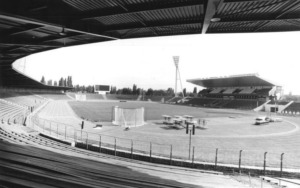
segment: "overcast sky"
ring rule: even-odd
[[[300,54],[300,32],[284,32],[282,33],[231,34],[186,35],[182,36],[162,37],[135,39],[121,40],[64,48],[45,52],[29,56],[23,60],[21,60],[15,65],[22,71],[39,81],[44,74],[46,80],[59,80],[60,77],[66,77],[70,74],[73,78],[73,84],[87,85],[104,84],[117,86],[117,88],[130,87],[134,84],[141,88],[166,89],[175,85],[175,68],[172,56],[176,55],[180,56],[179,65],[183,87],[192,92],[194,85],[187,83],[187,79],[234,75],[241,74],[257,73],[263,78],[282,86],[286,94],[291,91],[294,94],[300,94],[300,62],[299,58]],[[24,69],[24,62],[26,65]]]

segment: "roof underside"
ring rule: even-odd
[[[270,87],[275,86],[274,84],[257,76],[258,75],[246,75],[244,76],[222,77],[218,78],[199,79],[195,79],[187,80],[188,82],[207,88],[216,88],[235,87]]]
[[[39,83],[21,75],[12,70],[11,64],[17,59],[38,52],[69,46],[121,39],[126,39],[144,37],[170,36],[175,35],[215,33],[274,32],[283,31],[300,31],[300,0],[178,0],[90,0],[86,1],[80,0],[9,0],[0,2],[0,71],[1,75],[0,86],[21,87],[42,87]],[[220,21],[213,22],[216,18]]]

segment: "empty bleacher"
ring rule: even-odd
[[[224,90],[222,88],[218,88],[213,90],[209,93],[212,94],[216,94],[221,92],[222,91]]]
[[[195,106],[201,106],[205,107],[207,106],[211,106],[210,104],[214,102],[215,100],[216,102],[216,99],[208,98],[194,98],[190,100],[185,104],[187,104]]]
[[[13,143],[22,144],[22,143],[27,144],[23,139],[19,139],[15,137],[15,136],[12,132],[4,130],[1,126],[0,129],[0,138],[1,140],[5,140]]]
[[[223,108],[242,109],[247,109],[251,110],[263,104],[264,102],[265,101],[249,100],[240,99],[242,100],[236,99],[224,99],[206,98],[194,98],[189,101],[185,104],[196,106],[208,107],[217,108]]]
[[[271,88],[264,88],[262,89],[258,89],[254,91],[256,92],[253,92],[257,95],[264,96],[269,96],[269,91],[270,93]]]
[[[230,88],[232,89],[227,89],[222,93],[225,94],[231,94],[235,92],[235,90],[238,90],[235,88]]]
[[[253,88],[245,88],[247,89],[243,89],[243,90],[238,93],[240,94],[251,94],[257,89]]]
[[[273,105],[286,105],[290,102],[286,101],[273,101],[275,100],[268,102],[268,104]]]
[[[57,100],[70,100],[70,99],[66,94],[60,93],[53,94],[45,93],[37,93],[37,95],[41,96],[48,99]]]
[[[233,87],[217,88],[215,89],[209,88],[201,90],[198,94],[198,98],[190,101],[188,104],[208,107],[221,108],[226,108],[249,109],[253,109],[267,101],[270,92],[272,88],[270,87],[266,88],[258,87],[252,87]]]
[[[23,107],[11,104],[8,104],[10,103],[3,101],[5,100],[0,100],[0,121],[2,122],[15,123],[13,122],[20,123],[21,123],[25,116],[27,112],[27,109]]]
[[[223,108],[227,108],[238,109],[251,110],[263,104],[264,103],[263,101],[249,100],[232,100],[226,104],[221,107]]]
[[[243,90],[241,89],[235,89],[235,91],[231,94],[237,94],[241,92]]]
[[[40,97],[39,97],[27,92],[0,92],[0,98],[13,103],[21,105],[27,107],[32,107],[36,108],[41,105],[44,101],[45,100]]]
[[[88,93],[84,94],[86,95],[86,99],[89,100],[104,100],[103,95],[99,94],[95,94]]]
[[[115,94],[107,94],[106,97],[108,100],[136,100],[138,99],[138,95],[123,95],[119,94],[121,95]]]
[[[284,110],[284,111],[293,113],[297,113],[300,112],[300,102],[294,102],[285,109]]]
[[[199,187],[191,185],[151,176],[146,173],[141,173],[119,165],[115,165],[98,161],[98,159],[109,158],[101,153],[78,149],[62,143],[56,143],[52,140],[47,140],[40,136],[34,136],[10,132],[0,128],[0,143],[1,153],[0,157],[1,165],[1,187],[33,187],[37,188],[42,187],[114,187],[118,188],[123,187],[174,187]],[[40,147],[28,147],[27,144],[38,144]],[[44,149],[50,147],[55,151],[60,151],[59,153]],[[42,146],[43,143],[47,145]]]
[[[201,90],[198,94],[200,96],[204,96],[212,91],[211,89],[205,89]]]
[[[76,152],[78,149],[71,147],[71,143],[69,142],[64,141],[60,140],[55,140],[43,135],[40,135],[38,132],[31,129],[27,127],[25,127],[18,125],[10,125],[9,127],[5,126],[4,125],[2,129],[0,126],[0,137],[1,137],[6,140],[12,141],[18,143],[29,144],[43,146],[50,148],[62,150],[67,151]]]

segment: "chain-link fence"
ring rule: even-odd
[[[258,169],[264,172],[268,171],[276,171],[280,174],[285,170],[289,171],[291,170],[299,173],[300,166],[299,164],[300,152],[295,150],[295,152],[287,153],[274,153],[265,151],[251,150],[242,150],[218,148],[212,148],[198,147],[182,143],[183,144],[169,144],[169,145],[152,142],[148,142],[144,141],[97,134],[75,129],[75,128],[69,125],[39,118],[35,115],[31,120],[33,128],[47,135],[60,139],[71,140],[77,143],[81,143],[87,146],[91,145],[99,150],[104,149],[110,150],[116,154],[118,152],[124,152],[133,155],[147,156],[151,158],[163,158],[169,160],[180,160],[189,162],[194,164],[198,163],[211,165],[217,167],[227,166],[236,168],[240,170],[243,169]]]

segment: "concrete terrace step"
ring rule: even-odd
[[[280,188],[299,188],[300,186],[300,180],[293,179],[289,179],[273,177],[264,176],[260,176],[261,179],[271,184]]]

